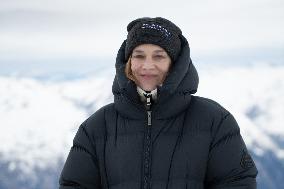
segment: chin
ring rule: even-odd
[[[141,88],[145,91],[151,91],[157,88],[155,87],[157,86],[142,86]]]

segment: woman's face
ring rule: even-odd
[[[151,44],[144,44],[137,46],[133,51],[131,57],[131,67],[132,75],[134,76],[136,84],[137,85],[141,88],[146,91],[151,91],[155,89],[159,85],[163,83],[166,77],[169,70],[171,64],[171,60],[169,56],[164,49],[159,46]]]

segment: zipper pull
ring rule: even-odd
[[[146,125],[150,126],[152,125],[151,116],[151,112],[152,98],[152,94],[150,92],[146,92],[147,93],[144,93],[145,98],[146,96],[146,102],[147,116],[148,124]]]
[[[147,106],[151,106],[151,97],[147,97],[146,100],[146,104]]]
[[[147,111],[149,111],[151,107],[152,103],[152,94],[147,92],[145,93],[144,94],[145,98],[146,96],[146,105]]]
[[[147,116],[148,114],[147,118],[148,116],[148,126],[151,126],[152,125],[152,121],[150,120],[152,120],[151,115],[151,111],[147,111]]]

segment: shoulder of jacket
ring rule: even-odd
[[[95,120],[100,119],[104,117],[106,113],[110,113],[115,111],[114,107],[114,103],[109,103],[111,104],[108,104],[102,107],[95,111],[92,115],[88,117],[86,121],[87,121],[87,125],[88,124],[94,121]]]
[[[203,97],[197,96],[192,96],[191,104],[193,108],[202,113],[210,115],[215,116],[222,118],[227,116],[230,112],[217,102],[211,99]]]
[[[106,120],[106,116],[108,116],[111,114],[115,114],[116,112],[114,108],[114,103],[110,103],[100,108],[96,111],[90,116],[82,123],[82,126],[85,127],[86,131],[91,134],[95,136],[94,137],[103,135],[101,134],[105,132]]]
[[[223,137],[227,135],[232,136],[236,136],[240,135],[240,130],[237,122],[232,114],[217,102],[211,99],[206,98],[197,96],[194,96],[192,100],[192,108],[193,113],[197,119],[210,123],[210,128],[212,139],[218,139]]]

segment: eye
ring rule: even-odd
[[[136,54],[138,55],[133,55],[132,58],[141,59],[145,58],[144,57],[144,55]]]
[[[154,58],[157,59],[164,59],[166,57],[163,55],[157,54],[159,55],[154,55]]]

